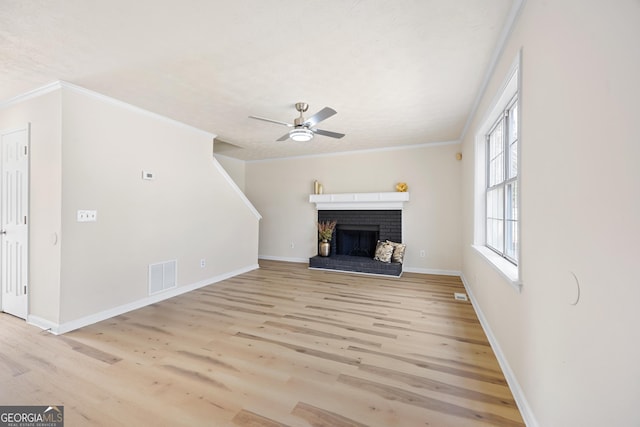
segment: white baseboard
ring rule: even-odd
[[[525,423],[529,427],[539,427],[532,410],[521,387],[520,386],[497,340],[490,327],[490,326],[469,286],[464,274],[460,274],[461,279],[474,309],[484,331],[494,352],[518,407]]]
[[[26,320],[27,324],[35,326],[46,331],[51,331],[58,328],[58,324],[45,319],[38,316],[32,315],[28,315]]]
[[[260,259],[276,261],[290,262],[301,263],[307,263],[309,262],[309,258],[293,258],[283,257],[264,255],[259,255],[258,258]]]
[[[170,289],[165,292],[158,293],[133,302],[116,307],[64,323],[58,324],[41,318],[37,316],[29,315],[27,319],[28,323],[39,327],[56,335],[60,335],[131,311],[192,291],[259,268],[259,264],[255,264],[216,276],[194,283]]]
[[[440,275],[455,276],[460,276],[462,272],[454,270],[432,269],[416,268],[403,266],[403,272],[413,273],[426,274]]]

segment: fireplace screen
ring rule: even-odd
[[[338,224],[336,231],[336,253],[339,255],[359,256],[373,258],[377,242],[379,238],[379,226],[370,225],[342,225]]]

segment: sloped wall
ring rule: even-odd
[[[212,154],[213,135],[73,85],[57,82],[0,104],[0,129],[6,130],[31,125],[29,314],[28,321],[56,333],[61,333],[257,268],[259,220],[261,216]],[[149,296],[148,265],[169,260],[177,260],[177,288]],[[77,210],[97,210],[97,222],[77,222]],[[142,180],[142,170],[154,173],[154,180]]]
[[[148,299],[148,264],[177,259],[177,288],[199,286],[257,267],[259,214],[246,201],[212,155],[212,135],[148,113],[124,104],[75,87],[62,86],[62,252],[60,322],[67,323],[106,317]],[[97,211],[97,222],[76,222],[76,212],[82,209]],[[142,180],[142,170],[154,173],[153,180]]]

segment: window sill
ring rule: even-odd
[[[500,256],[491,250],[484,246],[476,245],[472,245],[472,246],[497,272],[501,274],[506,281],[516,290],[520,292],[522,287],[522,283],[519,277],[518,271],[518,267]]]

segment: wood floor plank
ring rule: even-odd
[[[441,393],[449,394],[458,397],[496,405],[515,406],[515,401],[510,398],[503,398],[480,392],[466,388],[456,386],[422,376],[405,373],[401,371],[382,367],[364,364],[360,364],[358,368],[364,372],[372,373],[382,377],[406,384],[416,388],[420,388]]]
[[[453,299],[453,292],[465,292],[458,277],[406,273],[400,278],[368,276],[311,270],[304,264],[260,260],[261,268],[57,337],[37,329],[14,317],[0,314],[0,404],[63,404],[67,425],[161,425],[276,426],[523,426],[522,418],[471,304]]]
[[[350,346],[348,350],[380,356],[391,359],[395,361],[408,363],[420,368],[442,372],[453,375],[505,386],[506,386],[506,381],[501,374],[493,375],[483,374],[473,370],[463,369],[450,366],[443,364],[428,362],[413,358],[400,355],[367,349],[354,346]]]
[[[287,425],[270,419],[266,417],[259,415],[248,410],[242,409],[232,420],[233,424],[238,426],[249,427],[287,427]]]
[[[282,322],[268,321],[263,324],[269,326],[284,329],[293,332],[306,335],[342,341],[355,344],[364,345],[381,348],[381,343],[373,341],[361,339],[356,337],[340,335],[338,334],[325,332],[318,330],[301,326],[292,325]]]
[[[73,350],[78,352],[84,355],[101,361],[105,363],[112,364],[119,362],[121,358],[114,355],[100,350],[88,345],[78,342],[72,339],[67,337],[62,336],[58,338],[67,343]]]
[[[296,406],[292,412],[292,414],[306,420],[311,426],[316,427],[330,426],[335,427],[366,427],[366,425],[332,412],[328,410],[316,407],[312,405],[301,402],[296,405]]]
[[[387,399],[421,407],[433,411],[447,414],[453,417],[458,417],[487,422],[492,425],[507,426],[520,426],[521,423],[503,417],[494,413],[475,411],[467,407],[452,404],[407,390],[368,380],[348,375],[341,375],[339,381],[351,385],[356,389],[363,390],[377,394]]]

